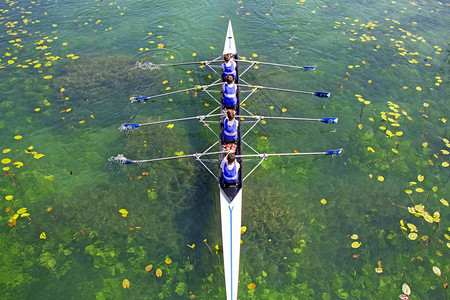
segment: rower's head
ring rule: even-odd
[[[224,57],[223,57],[225,61],[226,62],[230,61],[231,57],[231,55],[227,53],[228,54],[224,54]]]
[[[227,109],[226,113],[227,117],[230,121],[234,119],[235,117],[235,113],[234,109]]]
[[[234,153],[230,153],[228,156],[227,161],[228,159],[228,164],[230,164],[230,165],[235,162],[236,158],[235,154]]]
[[[231,75],[227,75],[225,78],[225,80],[227,84],[232,84],[234,81],[234,77]]]

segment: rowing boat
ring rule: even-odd
[[[241,77],[257,63],[281,67],[288,67],[305,70],[315,70],[313,66],[292,66],[273,63],[240,60],[238,56],[231,21],[229,21],[222,55],[210,61],[205,61],[169,64],[161,64],[156,66],[178,66],[190,64],[201,64],[208,67],[221,78],[208,85],[201,86],[149,96],[142,96],[132,97],[131,102],[145,102],[153,98],[199,90],[203,91],[218,103],[218,107],[207,114],[179,119],[163,120],[141,124],[135,123],[126,123],[121,125],[120,129],[124,131],[133,130],[143,126],[165,123],[192,120],[198,120],[219,139],[203,152],[184,155],[138,160],[130,160],[121,154],[110,158],[123,164],[144,163],[166,160],[185,158],[194,158],[217,180],[219,187],[222,235],[222,244],[225,282],[226,296],[227,300],[236,300],[238,296],[240,251],[242,203],[242,189],[244,181],[269,157],[280,156],[325,155],[335,156],[340,155],[344,149],[331,150],[320,152],[270,153],[259,153],[242,139],[258,124],[265,119],[299,121],[317,121],[333,125],[339,121],[337,117],[318,118],[279,117],[275,116],[258,116],[243,107],[243,103],[254,93],[262,88],[271,91],[291,92],[312,95],[322,98],[331,97],[329,92],[311,92],[252,85],[244,81]],[[211,128],[209,118],[219,117],[218,123],[223,124],[224,117],[224,110],[223,97],[219,100],[213,96],[211,92],[221,92],[211,90],[212,87],[222,85],[222,75],[215,70],[213,63],[217,63],[223,54],[231,54],[237,63],[250,63],[241,73],[238,69],[236,76],[236,84],[241,87],[252,88],[246,91],[248,94],[242,101],[239,90],[237,94],[236,118],[241,120],[245,118],[254,122],[246,132],[241,133],[241,123],[238,127],[238,136],[236,144],[236,157],[241,166],[238,173],[238,181],[234,184],[229,185],[222,181],[220,171],[219,176],[206,165],[210,159],[204,159],[205,156],[218,156],[218,162],[222,161],[226,153],[220,132],[219,135]],[[260,161],[244,176],[242,165],[246,158],[252,159],[256,158]],[[241,153],[243,144],[255,153],[247,154]],[[219,145],[218,151],[210,150]],[[213,168],[218,168],[216,163]],[[241,110],[247,114],[241,114]]]
[[[240,248],[241,215],[242,209],[242,167],[238,172],[238,180],[236,184],[228,185],[221,180],[219,184],[220,190],[220,205],[221,217],[223,254],[225,281],[227,299],[237,299],[238,290],[239,272]],[[236,62],[238,58],[231,21],[229,21],[223,54],[231,54]],[[236,155],[241,155],[242,153],[240,126],[238,126],[238,136],[236,144]],[[237,96],[236,114],[240,115],[240,98],[238,91]],[[239,85],[239,71],[237,71],[235,83]],[[219,149],[223,149],[222,139],[220,138]],[[221,153],[218,160],[222,161],[225,154]],[[223,96],[222,98],[221,108],[224,109]],[[225,116],[221,116],[221,123],[223,123]],[[242,160],[238,159],[241,164]]]

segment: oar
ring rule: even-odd
[[[217,151],[219,152],[198,153],[184,155],[167,157],[158,158],[143,160],[132,160],[128,159],[122,154],[120,154],[115,157],[113,157],[109,158],[109,161],[113,161],[113,160],[118,162],[121,164],[137,164],[151,162],[176,159],[194,157],[198,159],[203,156],[210,155],[216,155],[224,153],[226,153],[226,151]]]
[[[202,120],[209,117],[215,117],[223,115],[224,114],[214,114],[210,115],[202,115],[191,117],[167,120],[156,121],[147,123],[140,123],[142,124],[136,123],[126,123],[122,124],[119,128],[119,130],[124,131],[130,131],[138,128],[142,126],[152,125],[164,123],[168,123],[195,119]]]
[[[290,156],[309,155],[326,155],[337,156],[341,154],[343,150],[343,148],[339,148],[341,149],[327,151],[323,152],[295,153],[266,153],[258,154],[240,155],[236,155],[236,157],[244,158],[249,157],[259,157],[261,158],[273,156]]]
[[[166,93],[151,96],[143,97],[144,96],[139,97],[135,97],[131,99],[131,102],[144,102],[154,98],[170,95],[174,94],[181,93],[193,90],[206,89],[212,86],[220,85],[223,83],[219,82],[221,83],[216,83],[208,85],[202,86],[196,86],[192,88],[185,89],[177,91],[174,91]]]
[[[155,66],[178,66],[182,65],[197,64],[207,64],[212,62],[214,61],[206,61],[206,60],[204,61],[187,62],[180,63],[164,64],[155,64]]]
[[[218,56],[218,57],[210,61],[204,60],[204,61],[186,62],[180,63],[162,64],[154,64],[154,65],[159,67],[160,66],[177,66],[181,65],[198,64],[204,64],[204,65],[208,64],[212,62],[214,62],[221,58],[223,56]]]
[[[265,119],[269,119],[288,120],[309,121],[318,121],[329,124],[335,124],[339,121],[337,117],[328,117],[319,119],[311,118],[307,118],[287,117],[281,117],[261,116],[255,116],[247,115],[249,116],[241,115],[237,115],[234,117],[239,118],[246,118],[261,119],[261,120]]]
[[[327,92],[313,92],[294,90],[286,89],[270,87],[258,86],[254,85],[238,84],[238,86],[248,87],[252,88],[263,89],[279,91],[290,92],[306,94],[311,94],[315,96],[323,98],[327,98],[330,97],[331,93]]]
[[[246,62],[260,64],[271,65],[276,66],[293,68],[307,70],[315,70],[315,66],[298,66],[281,64],[266,62],[257,61],[247,60],[242,60],[238,59],[237,61],[242,62]]]

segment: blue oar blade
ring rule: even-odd
[[[337,156],[341,154],[343,150],[343,148],[335,150],[332,150],[325,152],[326,155]]]
[[[131,102],[144,102],[150,99],[148,98],[150,97],[146,97],[140,96],[142,97],[135,97],[131,99]]]
[[[338,122],[338,118],[336,117],[326,117],[328,118],[324,118],[319,121],[329,124],[336,124]]]
[[[329,98],[331,94],[332,93],[326,92],[313,92],[314,95],[318,97],[325,98]]]
[[[313,66],[305,66],[303,67],[302,68],[302,69],[307,70],[315,70],[315,67]]]
[[[126,124],[122,124],[119,129],[122,131],[130,131],[139,127],[140,127],[140,124],[134,123],[124,123]]]

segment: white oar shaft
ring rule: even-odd
[[[311,152],[309,153],[276,153],[262,154],[258,154],[240,155],[236,155],[236,157],[244,158],[249,157],[261,157],[280,156],[290,156],[309,155],[326,155],[326,152]]]
[[[204,86],[199,86],[191,88],[175,91],[170,92],[156,95],[150,96],[147,97],[147,100],[159,97],[175,94],[179,93],[186,92],[194,90],[206,89],[212,86],[219,85],[223,83],[215,83],[213,84],[212,84]]]
[[[238,61],[252,63],[268,65],[284,67],[294,68],[298,69],[302,69],[305,67],[300,66],[288,65],[275,63],[267,62],[245,60],[236,60]]]
[[[205,65],[215,61],[218,61],[216,60],[222,57],[220,56],[218,56],[218,57],[210,61],[205,61],[207,60],[202,61],[188,62],[179,63],[165,64],[154,64],[157,66],[177,66],[181,65],[198,64],[205,64]]]
[[[131,160],[131,162],[136,163],[143,163],[150,162],[167,160],[183,158],[194,157],[199,157],[207,155],[215,155],[223,153],[227,153],[224,151],[219,151],[217,152],[199,153],[191,154],[176,156],[166,157],[158,158],[143,160]]]
[[[197,119],[201,120],[207,117],[215,117],[223,115],[221,114],[214,114],[212,115],[203,115],[191,117],[181,118],[178,119],[164,120],[152,122],[139,124],[140,126],[151,125],[157,124],[174,122],[181,121]]]
[[[290,92],[306,94],[314,94],[314,92],[303,91],[287,89],[278,88],[270,87],[261,86],[251,85],[238,84],[238,86],[248,87],[252,88],[263,89],[279,91]]]
[[[237,115],[234,117],[245,118],[258,118],[260,117],[262,119],[270,119],[287,120],[291,120],[308,121],[320,121],[323,119],[306,118],[288,117],[280,117],[262,116],[251,116]]]
[[[198,64],[206,64],[212,62],[210,61],[197,61],[193,62],[187,62],[181,63],[165,64],[156,64],[156,66],[177,66],[181,65]]]

